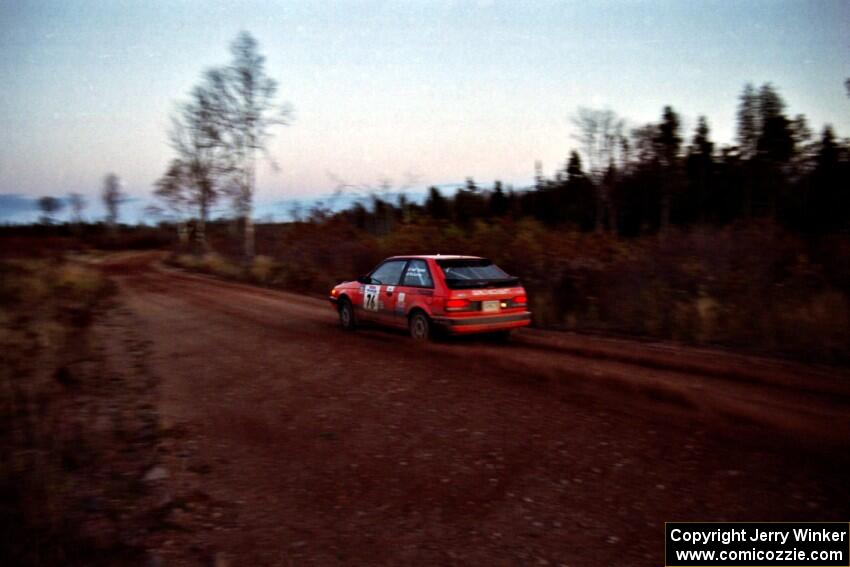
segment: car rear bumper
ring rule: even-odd
[[[433,322],[449,333],[453,334],[484,333],[512,329],[530,325],[531,319],[531,313],[526,311],[518,313],[468,317],[434,317]]]

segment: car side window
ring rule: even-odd
[[[431,288],[433,287],[433,281],[429,270],[427,264],[424,260],[415,259],[410,261],[404,275],[401,285],[405,286]]]
[[[398,285],[401,275],[401,274],[406,262],[405,260],[395,260],[382,263],[371,275],[372,283],[379,285]]]

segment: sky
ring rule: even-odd
[[[261,165],[256,196],[258,214],[276,214],[296,200],[329,194],[339,182],[376,185],[384,178],[419,193],[430,185],[450,187],[471,177],[484,186],[498,179],[521,188],[531,183],[536,160],[550,176],[577,146],[570,118],[579,107],[610,108],[634,126],[658,120],[666,103],[680,112],[688,139],[699,115],[707,115],[715,142],[733,143],[737,99],[745,83],[773,83],[787,103],[789,115],[805,114],[815,132],[832,123],[840,136],[850,136],[850,104],[843,83],[850,75],[850,1],[629,1],[567,2],[531,1],[272,2],[171,0],[79,2],[71,0],[51,2],[6,0],[0,4],[0,83],[0,222],[29,217],[34,197],[79,192],[90,197],[89,215],[100,214],[98,197],[104,174],[115,171],[133,202],[123,220],[135,222],[172,155],[167,136],[170,115],[207,68],[229,62],[228,45],[242,29],[254,35],[266,57],[267,73],[279,82],[279,99],[295,108],[293,124],[277,129],[268,149],[278,167]]]

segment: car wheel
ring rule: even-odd
[[[431,324],[429,319],[423,312],[417,312],[409,319],[409,329],[411,337],[415,340],[420,341],[425,341],[429,339],[431,335]]]
[[[348,331],[352,331],[356,329],[356,321],[352,303],[347,299],[343,299],[340,304],[339,311],[339,315],[341,326]]]

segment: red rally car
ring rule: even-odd
[[[488,259],[470,256],[417,255],[390,257],[379,264],[372,272],[353,281],[340,283],[331,290],[329,299],[339,314],[341,325],[347,330],[354,330],[360,321],[368,321],[390,326],[408,328],[413,339],[426,340],[438,328],[450,334],[497,333],[507,337],[512,329],[530,325],[531,314],[527,309],[526,292],[517,278],[510,276]]]

